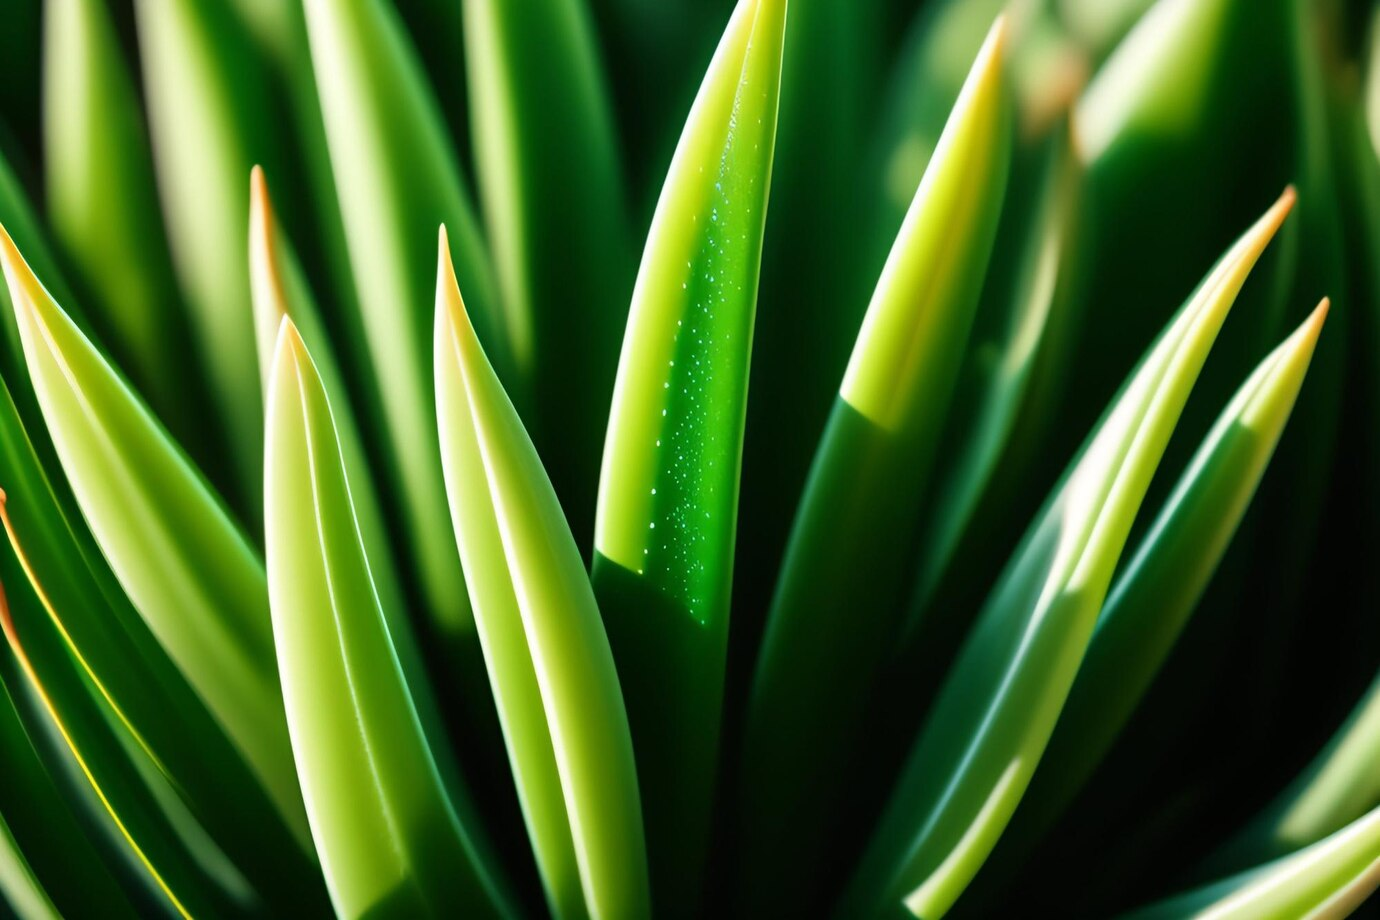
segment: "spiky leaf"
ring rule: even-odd
[[[786,0],[740,0],[726,30],[685,126],[653,220],[634,294],[617,377],[600,481],[593,578],[624,688],[644,790],[656,901],[690,911],[703,857],[718,739],[746,392],[762,237],[771,174]]]
[[[1219,329],[1248,274],[1294,202],[1290,189],[1226,254],[1176,316],[1126,384],[995,587],[966,642],[914,747],[845,903],[843,915],[901,904],[918,917],[935,918],[946,912],[969,883],[1009,821],[1044,750],[1078,668],[1139,505]]]
[[[56,449],[86,521],[125,591],[156,638],[235,743],[289,824],[303,819],[274,661],[264,571],[259,559],[206,482],[133,393],[40,283],[8,236],[0,230],[0,256],[23,341],[30,376]]]
[[[1005,21],[999,19],[979,55],[878,281],[802,498],[770,611],[749,709],[744,755],[747,851],[752,861],[771,868],[758,873],[765,903],[797,873],[811,878],[834,818],[844,776],[885,651],[896,636],[896,616],[930,470],[977,304],[979,288],[972,280],[985,274],[1004,194],[1010,156],[1009,104],[1002,74]],[[779,773],[782,762],[796,765],[788,778]]]
[[[435,362],[439,427],[452,516],[486,658],[532,842],[553,912],[559,917],[639,917],[650,913],[645,847],[632,746],[617,675],[589,579],[559,503],[535,451],[475,335],[461,299],[443,231],[438,276]]]
[[[431,916],[491,916],[503,914],[501,888],[490,872],[487,850],[466,802],[450,800],[391,643],[359,533],[330,404],[320,376],[290,318],[284,317],[276,346],[267,402],[265,502],[267,552],[274,638],[298,772],[318,853],[337,914],[352,918],[385,913]]]

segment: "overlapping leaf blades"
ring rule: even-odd
[[[1014,557],[980,615],[916,743],[844,904],[842,916],[871,912],[901,901],[916,916],[933,917],[944,914],[975,874],[1013,813],[1039,760],[1076,673],[1140,502],[1216,335],[1246,277],[1294,203],[1291,189],[1219,262],[1144,359]]]
[[[7,234],[0,230],[0,255],[28,360],[30,376],[63,467],[92,532],[128,596],[156,638],[241,751],[286,819],[301,826],[302,814],[274,660],[264,571],[259,559],[202,478],[134,394],[35,277]]]
[[[1376,683],[1294,783],[1201,865],[1184,837],[1268,802],[1374,670],[1369,606],[1380,582],[1363,564],[1380,499],[1362,460],[1375,457],[1377,168],[1374,51],[1368,127],[1356,75],[1359,7],[1302,0],[932,0],[899,48],[903,4],[786,0],[581,1],[191,0],[49,0],[39,145],[39,0],[13,0],[0,35],[0,214],[6,331],[0,423],[6,653],[0,656],[0,892],[22,915],[323,914],[509,913],[585,917],[827,913],[909,745],[920,739],[841,914],[945,913],[1001,836],[974,910],[1103,914],[1163,893],[1163,872],[1196,880],[1247,872],[1148,909],[1146,916],[1343,915],[1376,883]],[[1265,194],[1292,179],[1304,205],[1242,296],[1252,302],[1199,378],[1202,359],[1253,253],[1237,251],[1159,338],[991,590],[1038,500],[1177,297]],[[884,250],[915,199],[836,407],[864,433],[827,432],[784,574],[776,566],[814,438]],[[686,125],[648,239],[620,363],[611,356],[631,271],[630,239],[696,75],[729,8],[736,8]],[[984,31],[1005,8],[1007,66],[978,68],[1012,105],[958,105],[969,143],[935,142]],[[1070,808],[1059,846],[1034,849],[1095,766],[1126,814]],[[1168,650],[1219,660],[1202,623],[1232,638],[1233,665],[1209,685]],[[1317,313],[1250,374],[1248,368],[1321,293],[1337,302],[1319,347]],[[783,576],[754,697],[750,669],[777,574]],[[21,187],[46,188],[54,257]],[[1192,773],[1140,799],[1155,760]],[[246,209],[247,169],[261,159],[275,183],[281,227],[258,171]],[[1124,723],[1135,763],[1098,763]],[[1158,508],[1116,569],[1139,503]],[[1178,484],[1147,482],[1155,465],[1179,467],[1199,443]],[[1268,462],[1276,466],[1239,537],[1232,537]],[[605,96],[599,48],[610,49],[619,108]],[[602,481],[592,470],[615,372]],[[761,232],[777,148],[780,208]],[[952,653],[990,590],[989,602],[952,671]],[[268,504],[258,444],[268,400]],[[472,215],[463,178],[472,166],[484,223]],[[1296,395],[1301,399],[1278,459],[1269,460]],[[437,292],[432,234],[447,222]],[[255,544],[267,511],[270,580]],[[744,522],[735,535],[744,438]],[[873,97],[891,100],[873,137]],[[755,397],[743,431],[750,356]],[[579,560],[593,530],[593,575]],[[888,92],[875,78],[898,55]]]
[[[273,628],[297,767],[318,853],[337,914],[348,918],[383,913],[414,916],[506,915],[504,883],[492,873],[489,854],[466,802],[450,800],[392,645],[360,537],[330,404],[320,378],[292,321],[284,317],[278,337],[268,397],[265,488],[267,552]]]
[[[968,280],[985,274],[1005,188],[1010,156],[1009,102],[1002,75],[1005,21],[998,21],[980,53],[877,284],[802,498],[770,611],[747,718],[743,793],[746,853],[761,872],[753,883],[774,891],[802,870],[808,877],[834,820],[845,765],[854,750],[869,697],[897,623],[887,612],[897,610],[918,516],[980,292]],[[778,776],[781,763],[797,764],[789,780]]]
[[[632,746],[617,675],[589,580],[558,501],[533,447],[478,342],[462,303],[443,231],[438,274],[436,337],[437,399],[442,450],[454,526],[525,815],[550,906],[556,917],[648,917],[650,906],[641,813]]]

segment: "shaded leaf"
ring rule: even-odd
[[[134,911],[52,778],[28,735],[7,683],[15,675],[14,669],[4,668],[0,683],[0,752],[6,767],[6,782],[0,786],[0,812],[3,816],[4,832],[46,901],[50,899],[59,916],[83,916],[104,913],[112,917],[134,918]],[[6,897],[10,896],[8,880],[0,884]]]
[[[749,874],[765,909],[797,874],[813,878],[842,798],[845,766],[854,749],[877,672],[898,627],[895,616],[940,435],[977,304],[979,288],[972,280],[985,274],[1003,199],[1010,155],[1009,102],[1002,75],[1005,20],[998,20],[978,57],[877,284],[802,497],[770,610],[747,718],[743,795],[747,857],[756,868]],[[782,763],[794,764],[789,777],[780,774]]]
[[[7,594],[0,588],[0,626],[13,657],[13,670],[6,661],[6,683],[22,681],[31,698],[30,735],[45,730],[50,752],[49,764],[67,768],[70,779],[65,792],[94,796],[101,826],[113,852],[124,861],[146,891],[147,899],[161,911],[185,917],[204,914],[213,916],[255,909],[257,897],[203,829],[175,804],[174,794],[145,747],[72,661],[66,660],[55,628],[42,615],[27,618],[34,629],[25,629],[22,636]],[[13,573],[10,554],[6,554],[4,570]],[[18,603],[35,604],[31,595],[27,595]]]
[[[549,0],[518,5],[502,0],[476,0],[464,4],[467,72],[480,195],[506,312],[516,370],[533,398],[528,423],[580,545],[587,548],[591,531],[600,454],[633,268],[633,254],[615,132],[596,42],[583,1]]]

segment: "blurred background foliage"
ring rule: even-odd
[[[906,634],[865,718],[870,740],[829,836],[829,857],[794,883],[799,904],[824,903],[844,887],[948,665],[1024,532],[1136,362],[1219,255],[1292,182],[1298,207],[1258,266],[1186,407],[1144,504],[1159,509],[1234,390],[1325,294],[1333,304],[1306,387],[1238,533],[1126,730],[1039,846],[1022,841],[1021,812],[955,914],[1105,915],[1202,881],[1202,864],[1306,768],[1375,679],[1380,646],[1380,111],[1374,3],[1345,0],[791,0],[744,428],[719,750],[702,769],[718,777],[709,823],[704,910],[729,910],[753,864],[742,859],[737,772],[751,681],[793,518],[872,289],[992,20],[1007,12],[1012,149],[990,267],[973,290],[977,305],[917,528],[892,535],[913,561],[904,584],[874,602],[924,626]],[[438,465],[413,461],[436,452],[428,345],[435,226],[444,219],[473,262],[456,266],[475,325],[543,460],[581,553],[591,560],[600,452],[635,269],[686,116],[735,4],[730,0],[605,0],[531,5],[452,0],[307,0],[3,0],[0,31],[0,220],[64,310],[97,340],[210,479],[255,550],[262,546],[261,387],[250,316],[248,169],[261,164],[358,421],[363,461],[376,470],[383,528],[403,560],[399,583],[439,698],[468,700],[439,713],[522,904],[541,900],[497,722],[474,642]],[[1014,436],[984,483],[971,483],[972,447],[991,380],[1019,340],[1032,255],[1057,226],[1060,237],[1050,331]],[[7,304],[0,372],[12,398],[3,486],[14,491],[25,463],[51,503],[81,520],[44,431]],[[38,862],[52,828],[84,820],[60,804],[0,801],[6,828]],[[384,177],[336,152],[382,136],[399,168]],[[69,895],[78,915],[132,871],[123,865]],[[330,41],[363,48],[359,73],[325,62]],[[0,701],[5,750],[26,744],[11,701]],[[936,523],[972,489],[972,517],[952,534]],[[6,759],[55,795],[36,760]],[[366,198],[389,183],[405,214]],[[92,745],[115,745],[92,714]],[[19,676],[7,656],[3,685],[13,697]],[[184,679],[155,655],[174,694]],[[1155,516],[1146,510],[1130,538],[1135,546]],[[88,544],[97,582],[112,578]],[[23,580],[7,556],[6,587]],[[554,28],[538,9],[569,15]]]

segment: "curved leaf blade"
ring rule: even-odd
[[[438,628],[449,637],[466,642],[473,640],[473,623],[449,525],[435,429],[434,389],[427,373],[435,267],[430,258],[435,227],[443,223],[452,229],[459,273],[477,313],[484,339],[502,354],[508,334],[484,244],[435,103],[392,5],[378,0],[307,0],[305,7],[311,51],[346,238],[376,388],[384,411],[383,437],[391,475],[397,484],[409,554],[417,563],[422,591]]]
[[[289,825],[305,830],[274,662],[264,571],[260,561],[201,476],[33,274],[7,234],[0,230],[0,258],[21,332],[31,378],[62,465],[93,535],[130,599],[158,641],[248,761]]]
[[[527,820],[552,907],[557,916],[636,917],[650,915],[646,857],[633,751],[617,674],[589,579],[560,504],[535,451],[469,323],[442,231],[438,276],[435,365],[442,453],[457,540]]]
[[[267,402],[265,506],[268,568],[273,628],[292,742],[313,834],[336,912],[343,917],[363,917],[375,911],[432,916],[506,914],[472,822],[462,822],[457,803],[449,799],[395,653],[360,538],[332,411],[321,378],[290,318],[282,318]]]
[[[881,662],[899,627],[895,617],[933,461],[972,324],[1001,209],[1010,162],[1009,98],[1003,75],[1005,20],[998,18],[978,56],[877,283],[800,504],[771,607],[748,710],[744,758],[745,835],[750,881],[766,904],[781,909],[781,890],[808,886],[843,802],[842,788]],[[795,765],[789,777],[780,775],[783,762]]]
[[[7,594],[0,587],[0,629],[13,656],[14,670],[6,663],[7,680],[23,681],[31,693],[34,718],[28,731],[46,730],[53,755],[71,778],[68,789],[93,795],[103,830],[119,857],[128,863],[154,903],[181,917],[253,909],[258,897],[203,832],[189,837],[186,813],[169,808],[168,787],[161,780],[157,764],[147,759],[141,739],[130,737],[125,723],[103,705],[103,697],[65,655],[53,625],[40,613],[26,618],[32,629],[21,630]],[[6,557],[6,574],[13,566]]]
[[[1065,808],[1114,741],[1171,650],[1228,547],[1266,469],[1297,399],[1328,311],[1326,299],[1301,326],[1262,361],[1224,409],[1109,592],[1076,679],[1041,762],[1018,821],[1021,832],[1037,836]]]
[[[747,382],[765,213],[771,176],[786,8],[786,0],[740,0],[699,90],[665,181],[640,268],[617,374],[599,488],[593,581],[623,683],[644,795],[655,901],[691,912],[699,889],[718,743]]]
[[[27,579],[37,602],[18,605],[12,612],[20,634],[49,630],[59,641],[28,651],[38,674],[50,673],[45,651],[67,668],[69,661],[120,728],[124,730],[235,865],[265,898],[294,913],[317,914],[325,903],[324,890],[306,882],[318,874],[306,837],[285,821],[239,750],[182,675],[122,592],[89,534],[64,513],[13,405],[0,382],[0,483],[9,491],[0,505],[0,520],[22,577]]]
[[[60,916],[96,915],[103,912],[123,920],[137,915],[50,775],[42,757],[31,740],[7,683],[15,673],[7,668],[0,676],[0,751],[6,766],[6,783],[0,786],[0,809],[6,833],[22,857],[34,881],[52,903]],[[4,882],[0,887],[8,895]]]
[[[407,609],[390,543],[382,504],[365,454],[363,437],[346,394],[344,379],[312,293],[292,247],[278,222],[263,170],[256,166],[251,173],[249,237],[249,266],[257,348],[263,391],[266,400],[273,366],[272,360],[283,318],[290,317],[311,352],[327,393],[334,393],[333,412],[340,439],[342,458],[348,472],[355,512],[370,563],[371,574],[393,638],[409,674],[420,674],[420,661],[406,616]]]
[[[1380,809],[1372,811],[1323,840],[1299,852],[1199,889],[1126,914],[1123,920],[1168,920],[1190,916],[1199,920],[1247,920],[1264,917],[1305,917],[1309,920],[1343,920],[1380,886]]]
[[[1130,378],[995,587],[948,678],[909,759],[845,902],[844,915],[899,903],[918,917],[937,918],[949,909],[979,869],[1009,821],[1044,750],[1082,658],[1136,512],[1219,329],[1248,274],[1293,205],[1292,188],[1225,255],[1170,324]]]

